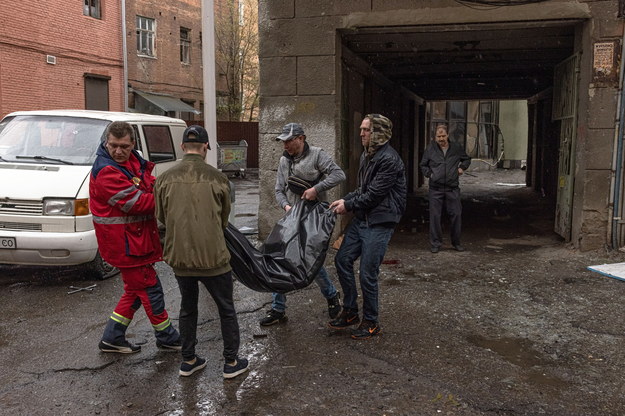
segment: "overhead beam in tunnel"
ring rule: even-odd
[[[412,27],[385,27],[352,29],[342,32],[343,44],[348,49],[374,69],[394,83],[404,86],[417,95],[426,99],[511,98],[527,98],[553,85],[553,67],[573,53],[576,20],[547,21],[487,24],[443,25]]]

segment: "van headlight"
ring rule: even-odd
[[[58,216],[83,216],[89,214],[88,199],[53,199],[44,199],[43,204],[43,215]]]

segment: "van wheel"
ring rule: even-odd
[[[109,278],[119,273],[119,269],[115,267],[104,261],[98,252],[96,255],[95,259],[86,265],[85,270],[86,277],[91,279],[104,280]]]

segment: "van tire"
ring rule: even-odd
[[[115,267],[104,261],[98,251],[95,258],[95,259],[89,263],[86,264],[85,271],[88,278],[99,280],[104,280],[109,278],[119,273],[119,269]]]

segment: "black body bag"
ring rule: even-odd
[[[254,291],[283,293],[303,288],[311,284],[325,260],[336,217],[325,202],[300,200],[296,203],[281,220],[277,222],[259,251],[230,223],[224,233],[227,247],[231,255],[230,263],[234,274],[241,283]]]

